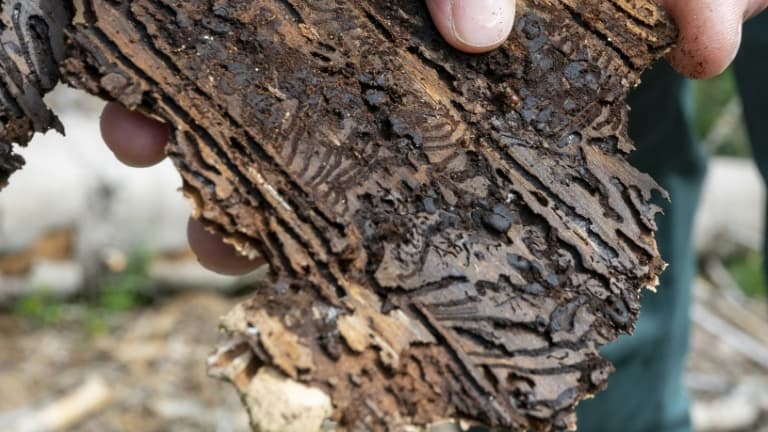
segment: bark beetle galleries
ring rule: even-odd
[[[514,34],[499,51],[475,57],[454,52],[439,39],[421,1],[327,0],[82,0],[75,2],[5,0],[2,4],[2,134],[0,138],[0,179],[21,165],[9,146],[58,124],[39,98],[61,77],[67,84],[161,117],[173,130],[168,152],[184,179],[184,192],[193,202],[196,216],[247,255],[263,254],[272,267],[275,282],[238,307],[224,323],[239,343],[230,346],[250,352],[251,365],[236,378],[242,392],[263,366],[327,395],[334,404],[323,424],[351,430],[396,430],[448,418],[463,418],[498,427],[545,430],[572,429],[575,404],[604,387],[611,366],[599,356],[598,347],[633,329],[642,288],[655,285],[663,265],[654,241],[656,207],[652,200],[666,195],[652,179],[629,166],[625,157],[633,148],[627,136],[626,93],[639,82],[639,74],[670,47],[676,33],[666,16],[649,0],[521,0]]]
[[[12,143],[27,144],[35,132],[43,132],[54,128],[63,134],[63,128],[53,114],[45,105],[41,98],[59,82],[58,64],[64,59],[63,29],[70,22],[71,10],[65,3],[58,0],[45,0],[25,2],[3,0],[0,18],[0,67],[4,73],[0,76],[0,188],[5,186],[11,173],[23,166],[23,160],[12,152]]]

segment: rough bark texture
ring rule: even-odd
[[[642,288],[655,286],[663,266],[654,241],[655,196],[666,196],[653,180],[628,165],[626,92],[639,81],[640,72],[668,48],[676,35],[668,20],[650,0],[521,0],[514,35],[502,48],[488,55],[470,56],[452,51],[437,35],[420,0],[326,0],[79,0],[71,8],[58,1],[4,0],[2,61],[4,130],[0,147],[0,178],[20,165],[9,144],[57,124],[38,99],[56,80],[56,61],[66,83],[155,115],[170,125],[173,139],[167,150],[184,179],[184,192],[194,203],[195,215],[248,256],[263,255],[272,266],[275,280],[223,320],[235,340],[213,359],[213,369],[235,381],[258,426],[262,413],[253,383],[278,374],[317,396],[322,407],[316,426],[352,430],[398,430],[450,417],[513,429],[561,430],[574,427],[574,405],[603,388],[611,367],[598,353],[598,347],[633,329]],[[65,32],[66,60],[57,31],[75,14]]]
[[[0,189],[6,185],[10,174],[21,167],[25,161],[12,152],[12,143],[24,145],[30,141],[34,133],[56,129],[63,134],[63,128],[51,111],[44,105],[43,96],[57,85],[60,78],[58,64],[64,59],[65,51],[62,31],[70,22],[71,11],[67,3],[59,0],[41,0],[32,2],[3,0],[0,18],[0,69],[4,72],[0,76]]]

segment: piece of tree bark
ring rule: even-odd
[[[639,74],[670,47],[676,33],[666,16],[649,0],[521,0],[514,35],[499,51],[475,57],[454,52],[437,35],[420,0],[133,0],[3,0],[3,72],[3,132],[0,144],[0,178],[21,165],[9,146],[58,124],[39,99],[61,75],[66,83],[151,114],[169,123],[172,139],[167,151],[184,178],[184,191],[194,204],[194,215],[247,256],[263,255],[271,265],[275,280],[223,320],[234,341],[212,361],[216,370],[236,382],[257,426],[263,407],[248,393],[277,372],[328,403],[318,426],[351,430],[395,430],[455,417],[512,429],[560,430],[573,428],[575,404],[603,388],[611,367],[598,353],[598,347],[633,329],[642,288],[655,286],[663,266],[654,241],[655,196],[666,196],[653,180],[628,165],[626,92],[639,82]]]

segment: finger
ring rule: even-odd
[[[470,53],[479,53],[489,51],[503,44],[509,36],[514,25],[515,11],[515,0],[425,0],[432,15],[436,27],[449,44],[460,50]]]
[[[163,160],[165,156],[165,147],[169,138],[169,132],[167,126],[155,120],[149,118],[139,113],[131,111],[119,104],[113,102],[108,104],[103,111],[101,119],[101,131],[104,141],[120,161],[127,165],[134,167],[146,167],[154,165]]]
[[[745,13],[745,20],[752,18],[756,16],[767,9],[768,9],[768,0],[749,0]]]
[[[693,78],[709,78],[720,74],[729,66],[736,56],[741,41],[742,25],[745,19],[765,8],[766,0],[735,0],[731,1],[715,0],[659,0],[673,17],[680,30],[678,44],[668,56],[670,62],[680,73]]]
[[[243,275],[251,272],[263,265],[263,260],[251,260],[237,253],[233,247],[225,243],[220,235],[208,232],[200,222],[190,218],[188,223],[187,232],[189,244],[202,266],[210,270],[221,274],[235,276]]]

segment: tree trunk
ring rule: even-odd
[[[234,341],[211,359],[213,371],[234,381],[250,408],[255,428],[266,430],[400,430],[455,418],[512,429],[560,430],[573,428],[575,404],[605,387],[611,367],[598,353],[598,347],[633,329],[642,288],[655,286],[663,265],[654,242],[655,197],[666,195],[651,178],[629,166],[626,95],[646,67],[668,49],[676,34],[666,16],[649,0],[520,0],[514,34],[500,50],[481,56],[458,54],[439,39],[420,0],[114,0],[3,0],[2,107],[4,129],[0,135],[0,179],[21,164],[9,146],[58,124],[39,98],[61,77],[68,84],[156,116],[170,124],[172,139],[167,151],[184,179],[184,192],[194,204],[194,215],[247,256],[263,255],[273,268],[274,280],[223,320]],[[273,384],[308,403],[285,411],[303,423],[270,418],[279,391],[265,392]]]

